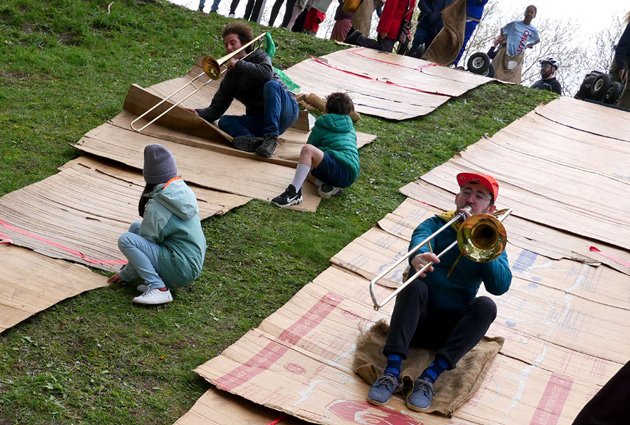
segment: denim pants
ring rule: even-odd
[[[131,282],[139,278],[143,280],[146,285],[153,289],[166,287],[164,283],[159,275],[158,260],[160,245],[150,241],[139,235],[140,226],[140,222],[134,222],[130,227],[128,232],[123,233],[118,240],[118,247],[128,260],[128,264],[119,272],[120,277],[126,282]]]
[[[425,50],[428,49],[431,43],[436,36],[438,32],[431,31],[424,28],[420,25],[418,25],[415,32],[411,48],[412,52],[418,49],[421,44],[425,44]]]
[[[484,296],[475,298],[466,306],[457,310],[440,310],[429,304],[428,287],[424,281],[417,279],[397,295],[395,306],[392,314],[389,334],[383,353],[400,355],[403,359],[407,357],[409,347],[415,347],[435,350],[449,362],[449,369],[454,368],[458,361],[481,340],[496,317],[497,311],[494,301]],[[412,268],[411,273],[415,273]]]
[[[263,94],[264,110],[263,115],[246,115],[238,116],[224,115],[219,121],[219,128],[234,137],[243,136],[268,136],[277,137],[288,129],[297,120],[299,112],[298,106],[294,96],[287,91],[277,80],[270,80],[264,84]]]
[[[211,12],[215,12],[216,13],[217,11],[221,0],[214,0],[212,5],[211,8]]]

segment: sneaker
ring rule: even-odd
[[[326,199],[328,199],[334,196],[338,196],[342,194],[343,193],[343,189],[342,188],[329,185],[325,184],[322,184],[318,189],[318,194],[321,198]]]
[[[149,289],[140,295],[132,299],[132,303],[147,305],[157,305],[169,303],[173,301],[173,299],[170,290],[163,291],[160,289]]]
[[[137,291],[141,292],[142,293],[146,292],[149,287],[147,285],[143,284],[140,284],[136,286]]]
[[[435,394],[432,383],[426,380],[419,378],[415,380],[413,388],[406,398],[406,406],[411,410],[422,412],[429,408],[431,406],[432,400]]]
[[[256,154],[263,157],[268,158],[272,156],[276,148],[278,141],[277,137],[273,136],[265,136],[262,141],[261,145],[256,148]]]
[[[229,13],[228,18],[235,18],[235,14],[233,13]]]
[[[398,378],[391,374],[388,373],[378,377],[368,392],[367,401],[370,403],[379,406],[383,406],[390,400],[392,395],[401,390],[401,385]]]
[[[242,151],[251,152],[256,152],[257,148],[262,144],[262,138],[251,136],[238,136],[234,137],[232,142],[234,148]]]
[[[283,208],[299,204],[303,201],[301,189],[296,192],[295,188],[291,183],[284,192],[280,195],[272,199],[272,203],[277,206]]]

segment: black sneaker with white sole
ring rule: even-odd
[[[289,185],[285,191],[280,195],[272,199],[272,203],[277,206],[283,208],[291,206],[300,204],[303,200],[301,188],[297,192],[293,185]]]
[[[333,186],[326,184],[322,184],[318,189],[318,195],[322,198],[327,199],[332,197],[341,195],[343,192],[343,188]]]

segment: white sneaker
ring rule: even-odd
[[[156,305],[165,304],[173,301],[173,299],[170,290],[163,291],[157,288],[155,289],[150,289],[144,292],[140,295],[132,299],[133,303],[148,305]]]
[[[230,18],[235,18],[235,14],[231,13],[227,16]]]

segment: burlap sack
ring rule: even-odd
[[[442,10],[443,23],[443,27],[426,50],[422,58],[423,59],[443,65],[449,65],[455,60],[463,44],[466,20],[466,0],[456,0],[447,7]]]
[[[467,401],[471,399],[482,383],[492,361],[501,348],[505,339],[501,337],[484,337],[476,346],[459,361],[455,369],[444,372],[436,382],[434,388],[436,394],[428,413],[437,413],[449,417]],[[382,374],[386,365],[386,358],[382,353],[390,326],[381,320],[375,324],[367,331],[362,333],[357,342],[357,347],[353,367],[354,372],[370,385]],[[405,361],[402,373],[404,387],[403,396],[409,392],[412,387],[414,381],[431,362],[436,353],[423,349],[411,349],[408,357]]]
[[[520,84],[522,76],[522,69],[524,58],[524,52],[518,55],[514,56],[507,55],[505,47],[501,47],[497,53],[493,60],[493,65],[495,69],[495,78],[506,82],[510,82]]]

